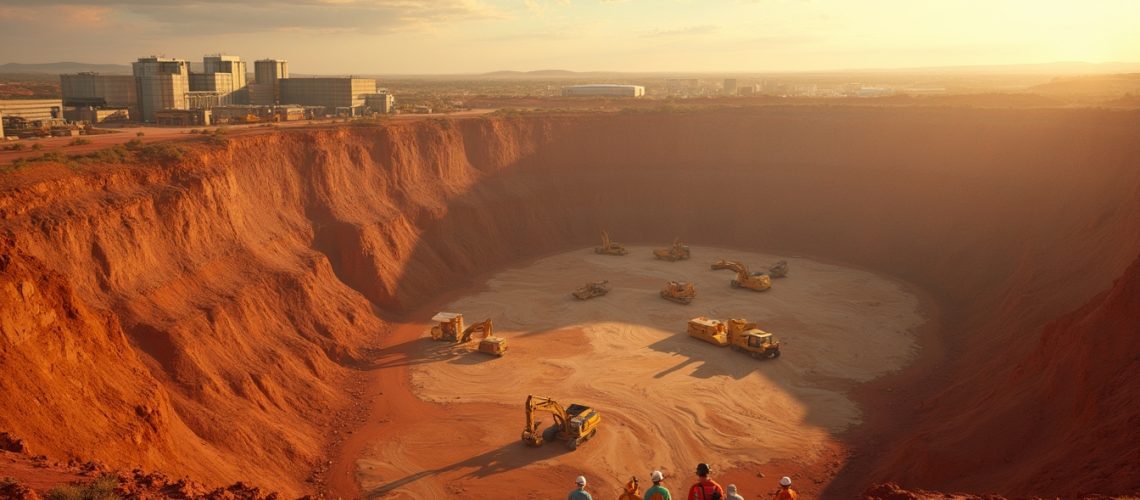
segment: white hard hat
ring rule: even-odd
[[[780,479],[780,485],[786,487],[790,486],[792,483],[791,477],[785,476]]]
[[[578,476],[575,481],[577,485],[583,486],[587,484],[586,478],[583,476]]]
[[[660,470],[656,470],[652,472],[650,477],[652,482],[659,482],[663,480],[663,474]]]

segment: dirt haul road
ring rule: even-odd
[[[902,285],[868,272],[799,258],[789,259],[792,274],[761,293],[730,287],[733,271],[711,271],[708,264],[719,257],[741,260],[760,270],[781,257],[694,246],[692,260],[671,263],[653,259],[650,247],[632,247],[626,257],[598,255],[588,248],[560,254],[493,275],[483,289],[448,303],[443,309],[464,313],[467,324],[492,317],[496,335],[508,338],[511,350],[501,359],[477,352],[474,346],[435,342],[423,335],[428,323],[404,325],[380,358],[376,383],[387,399],[345,454],[363,454],[355,465],[363,495],[426,498],[457,494],[485,497],[511,487],[511,497],[558,497],[578,473],[587,475],[595,492],[620,491],[620,484],[634,474],[647,483],[649,470],[663,469],[676,490],[691,480],[691,467],[701,460],[755,479],[757,466],[774,460],[808,466],[830,459],[837,445],[832,436],[860,422],[861,410],[845,393],[852,387],[902,367],[915,356],[918,347],[913,331],[923,323],[919,299]],[[520,443],[524,399],[531,394],[550,396],[562,404],[579,403],[595,406],[604,418],[597,436],[572,453],[559,441],[534,450]],[[763,362],[686,336],[685,321],[699,315],[749,318],[785,341],[784,356]],[[694,281],[699,294],[690,306],[662,300],[657,291],[670,279]],[[609,279],[614,288],[606,297],[577,301],[568,293],[586,281]],[[349,487],[352,457],[342,457],[333,486]],[[550,414],[538,414],[538,419],[551,424]]]

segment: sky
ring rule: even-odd
[[[435,0],[0,0],[0,62],[39,63],[66,61],[126,64],[142,56],[163,55],[198,61],[204,54],[227,53],[249,60],[271,58],[288,59],[291,72],[310,74],[445,74],[562,69],[580,71],[679,72],[758,72],[1042,63],[1065,61],[1100,62],[1140,62],[1140,0]]]

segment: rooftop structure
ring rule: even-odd
[[[222,93],[225,103],[244,104],[248,102],[247,85],[247,72],[246,63],[238,56],[216,54],[203,57],[203,74],[208,75],[214,75],[213,84],[202,88],[196,88],[192,80],[191,85],[191,90],[200,91],[216,91]],[[209,81],[203,77],[202,82]]]
[[[289,78],[288,65],[287,61],[274,59],[255,60],[255,82],[248,85],[249,103],[257,105],[273,105],[280,102],[280,86],[278,82],[282,79]]]
[[[625,97],[640,97],[645,95],[645,87],[636,85],[610,84],[588,84],[562,87],[562,96],[602,96]]]

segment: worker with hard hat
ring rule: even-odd
[[[709,465],[705,463],[701,463],[697,465],[696,472],[698,476],[698,482],[691,487],[686,500],[709,500],[724,499],[726,494],[722,486],[710,479],[711,469]]]
[[[585,476],[578,476],[575,481],[577,487],[568,496],[568,500],[592,500],[592,496],[585,490],[587,482]]]
[[[791,488],[792,482],[791,477],[785,476],[779,480],[780,489],[776,494],[774,498],[776,500],[798,500],[798,494],[795,490]]]
[[[656,470],[651,473],[650,478],[653,484],[654,485],[646,490],[643,500],[672,500],[669,490],[662,485],[663,479],[663,472]]]
[[[737,488],[735,484],[730,484],[726,487],[727,495],[726,500],[745,500],[743,496],[739,494]]]

